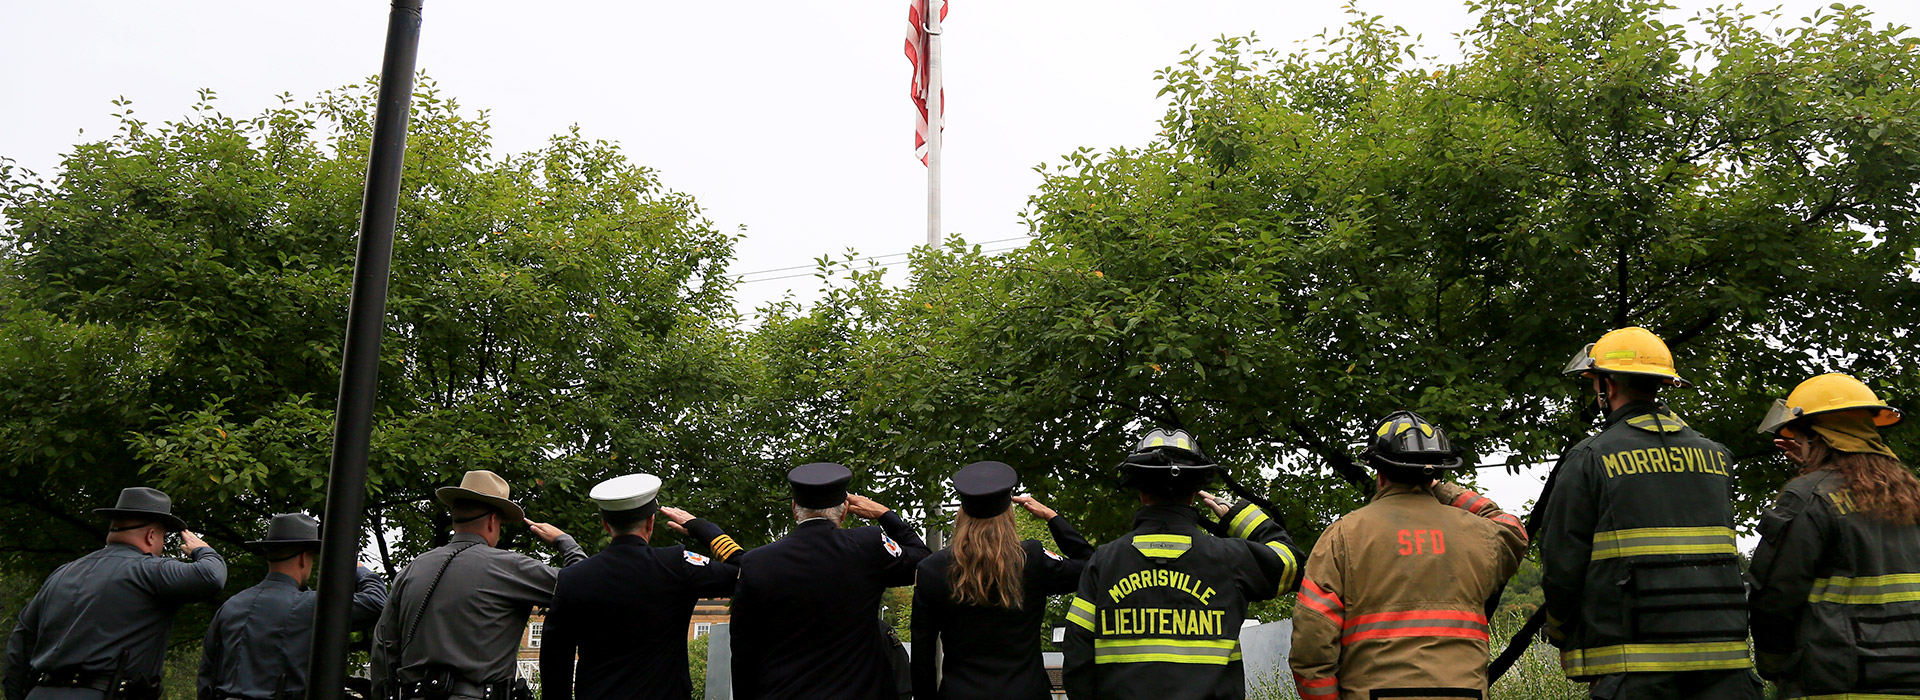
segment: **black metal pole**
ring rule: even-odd
[[[422,0],[393,0],[384,52],[343,353],[323,536],[320,583],[309,671],[309,700],[344,700],[349,612],[363,524],[368,452],[377,385],[380,348],[384,327],[386,298],[421,19]]]

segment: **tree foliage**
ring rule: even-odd
[[[119,487],[147,482],[168,491],[193,526],[230,545],[253,538],[268,514],[319,509],[324,497],[341,339],[372,114],[373,86],[354,86],[238,120],[217,113],[208,92],[190,118],[153,127],[125,110],[113,137],[75,147],[52,182],[6,165],[3,195],[9,225],[0,252],[0,296],[8,316],[0,341],[0,486],[14,552],[66,553],[96,546],[102,527],[87,511],[111,503]],[[380,553],[398,565],[445,535],[431,492],[472,468],[504,475],[536,518],[553,519],[592,542],[598,533],[583,492],[606,475],[643,468],[679,477],[683,495],[729,465],[734,426],[717,423],[726,398],[744,391],[727,265],[735,239],[706,223],[691,197],[664,188],[653,171],[629,163],[614,145],[565,132],[529,154],[496,157],[484,113],[467,113],[426,81],[416,96],[406,159],[371,461],[369,515]]]
[[[775,309],[756,339],[808,370],[777,377],[789,392],[810,397],[816,449],[870,467],[881,482],[921,499],[932,497],[950,466],[990,457],[1026,467],[1026,480],[1107,535],[1127,526],[1111,467],[1141,426],[1188,427],[1235,472],[1284,503],[1293,530],[1310,535],[1363,496],[1352,444],[1372,422],[1401,407],[1422,411],[1487,463],[1541,464],[1589,430],[1577,414],[1589,391],[1558,374],[1572,352],[1611,328],[1641,324],[1664,336],[1699,389],[1667,397],[1686,417],[1741,455],[1743,506],[1750,509],[1790,474],[1752,429],[1770,399],[1813,373],[1840,368],[1863,376],[1908,409],[1919,383],[1906,352],[1915,311],[1916,101],[1916,40],[1851,6],[1799,21],[1720,9],[1677,23],[1649,0],[1518,0],[1475,4],[1482,21],[1461,37],[1464,59],[1447,65],[1421,59],[1406,32],[1365,14],[1304,52],[1266,48],[1253,39],[1226,38],[1160,74],[1170,106],[1160,136],[1142,147],[1076,152],[1050,168],[1028,211],[1035,241],[1024,250],[992,258],[958,244],[916,258],[907,284],[891,288],[857,275],[813,310]]]

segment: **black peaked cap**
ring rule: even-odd
[[[952,479],[955,489],[959,494],[962,511],[974,518],[981,519],[995,517],[1007,511],[1012,505],[1011,494],[1018,482],[1018,476],[1014,469],[1008,465],[997,461],[983,461],[966,465],[957,472]]]
[[[818,510],[837,506],[846,502],[847,495],[846,486],[852,478],[852,472],[843,465],[827,462],[815,462],[796,467],[788,473],[795,503],[804,508]]]

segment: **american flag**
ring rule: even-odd
[[[929,67],[926,52],[928,44],[925,17],[928,0],[911,0],[908,19],[910,24],[905,43],[905,54],[913,66],[914,71],[911,86],[911,97],[916,109],[915,154],[923,164],[927,163],[929,155],[927,140],[929,133],[928,99]],[[940,4],[940,18],[943,22],[947,14],[947,0],[938,0]],[[942,129],[943,125],[945,100],[943,90],[940,97]]]

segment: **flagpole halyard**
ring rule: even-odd
[[[927,143],[928,147],[927,172],[928,195],[927,246],[937,248],[941,243],[941,218],[942,156],[944,117],[944,103],[941,53],[942,37],[942,18],[945,8],[945,0],[928,0],[929,6],[926,11],[927,93]]]

